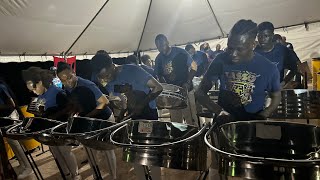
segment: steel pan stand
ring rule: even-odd
[[[94,173],[97,179],[98,180],[103,180],[101,173],[96,161],[93,153],[91,149],[84,146],[85,149],[88,157],[89,163],[90,163],[92,168],[93,168]]]
[[[37,179],[40,180],[44,180],[44,179],[39,169],[38,168],[38,167],[33,158],[31,153],[27,151],[24,147],[24,146],[21,145],[20,141],[18,141],[22,149],[25,153],[32,169],[35,174]]]
[[[60,173],[63,180],[66,180],[66,178],[60,165],[57,159],[53,156],[54,160],[55,161]]]
[[[145,175],[145,179],[148,180],[152,180],[152,177],[150,173],[150,168],[147,166],[143,165],[143,167]]]
[[[55,156],[50,147],[49,145],[49,147],[50,151],[53,156],[58,168],[63,179],[66,180],[66,175],[64,173],[58,160]],[[65,165],[68,169],[69,173],[72,175],[72,173],[68,164],[66,161],[66,160],[59,148],[57,148],[57,153],[58,153],[65,164]]]
[[[41,152],[35,156],[37,157],[43,154],[44,154],[50,150],[48,150],[44,151],[43,144],[40,144],[40,146]]]
[[[198,176],[197,180],[202,180],[200,179],[205,180],[206,180],[207,177],[209,173],[209,169],[205,171],[201,171],[199,176]]]
[[[104,153],[107,160],[107,162],[109,169],[110,173],[113,179],[116,175],[115,170],[112,165],[112,159],[110,159],[109,154],[109,152],[108,154],[105,150]]]

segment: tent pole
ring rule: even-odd
[[[209,1],[210,0],[207,0],[208,5],[210,9],[214,19],[217,24],[222,35],[222,37],[225,37],[225,34],[216,16],[215,12],[214,12],[212,7]]]
[[[68,56],[67,55],[72,48],[84,33],[91,24],[100,13],[108,2],[110,1],[108,0],[106,0],[106,1],[103,5],[91,20],[87,25],[76,39],[68,49],[69,50],[65,51],[64,56]]]
[[[137,49],[137,53],[139,51],[141,44],[143,36],[145,31],[146,25],[148,20],[151,7],[152,3],[152,0],[150,0],[150,1],[147,14],[144,24],[142,32],[140,37],[139,42]]]

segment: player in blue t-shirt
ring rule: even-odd
[[[66,108],[68,99],[66,92],[62,89],[56,86],[53,81],[55,77],[53,72],[36,67],[31,67],[26,70],[22,70],[22,76],[26,84],[27,88],[35,94],[39,96],[37,98],[36,107],[37,107],[33,113],[42,117],[47,118],[58,120],[64,122],[68,120],[69,115]]]
[[[193,89],[193,85],[192,81],[197,71],[197,64],[192,58],[187,51],[181,48],[177,47],[170,46],[168,40],[166,36],[162,34],[158,34],[155,39],[155,43],[157,48],[159,52],[155,60],[155,72],[160,82],[170,84],[176,85],[188,90],[188,98],[187,107],[183,109],[170,109],[170,118],[172,122],[184,122],[184,121],[188,124],[197,124],[197,120],[195,103]]]
[[[158,81],[150,74],[137,65],[128,64],[119,66],[114,64],[110,56],[102,55],[95,55],[91,61],[91,65],[101,84],[107,89],[110,94],[117,95],[123,92],[127,97],[127,106],[129,115],[133,114],[132,119],[137,119],[158,120],[158,116],[156,106],[155,99],[162,91],[162,87]],[[134,165],[138,179],[144,179],[143,172],[144,172],[142,166],[136,164]],[[151,172],[155,178],[159,178],[161,175],[161,169],[158,167],[152,167]]]
[[[61,121],[67,121],[68,115],[69,117],[69,112],[66,108],[68,100],[65,91],[57,87],[53,84],[53,80],[55,76],[51,71],[42,69],[38,67],[31,67],[26,70],[22,71],[22,76],[25,82],[28,89],[35,94],[38,95],[36,105],[38,111],[37,116],[44,117]],[[81,179],[81,177],[78,173],[78,168],[76,159],[74,155],[71,150],[71,146],[50,146],[50,150],[58,161],[62,168],[64,174],[66,175],[70,174],[73,179]]]
[[[231,114],[235,120],[241,120],[260,119],[269,117],[271,114],[277,107],[280,102],[280,90],[279,73],[275,65],[261,55],[253,52],[254,43],[257,33],[257,24],[249,20],[239,20],[233,27],[228,38],[228,47],[226,52],[219,54],[211,64],[202,81],[196,95],[200,103],[217,115],[222,115],[225,111]],[[219,79],[221,83],[220,90],[218,105],[211,101],[207,94],[211,88],[213,82]],[[268,92],[271,99],[271,105],[264,109],[265,99]]]
[[[120,66],[113,64],[112,60],[109,56],[101,55],[97,55],[92,58],[91,64],[94,71],[95,71],[100,82],[107,90],[111,94],[116,96],[123,92],[127,96],[128,102],[127,108],[129,114],[134,113],[132,119],[141,119],[158,120],[157,108],[156,107],[155,99],[162,91],[162,87],[157,80],[154,79],[152,75],[148,73],[140,67],[136,65],[124,65]]]
[[[160,82],[164,82],[172,84],[190,89],[192,85],[192,80],[195,75],[197,70],[197,66],[190,55],[185,50],[178,47],[170,47],[166,36],[162,34],[158,34],[155,39],[155,43],[159,52],[155,60],[155,72],[158,77]],[[185,54],[185,62],[178,62],[173,60],[180,54]]]
[[[57,74],[59,78],[63,84],[65,88],[74,98],[71,98],[78,103],[79,109],[77,109],[82,111],[78,112],[81,116],[94,118],[105,119],[113,118],[112,112],[107,105],[109,102],[105,95],[104,95],[96,85],[96,84],[91,81],[87,80],[75,75],[75,74],[71,68],[68,64],[63,62],[59,62],[58,65]],[[90,98],[83,98],[86,93],[89,89],[93,94],[94,98],[88,99]],[[95,102],[95,106],[89,106],[93,101]]]
[[[196,51],[194,47],[190,44],[189,44],[187,45],[186,45],[185,49],[190,55],[196,63],[197,65],[197,71],[195,75],[197,77],[198,77],[202,76],[205,72],[209,64],[208,58],[206,54],[200,51]]]
[[[96,84],[91,81],[87,80],[75,75],[69,64],[63,62],[59,62],[57,69],[57,74],[64,86],[67,91],[70,92],[71,100],[76,107],[77,113],[81,116],[85,117],[89,117],[108,120],[109,121],[115,121],[114,117],[111,110],[107,105],[109,102],[105,95],[104,95],[96,85]],[[113,178],[116,179],[116,157],[113,149],[105,152],[111,165],[110,169],[113,171]]]
[[[255,51],[269,60],[274,64],[276,65],[280,73],[280,79],[281,87],[284,87],[297,73],[298,68],[297,67],[297,63],[300,61],[296,54],[291,50],[281,44],[273,42],[274,36],[274,27],[272,23],[268,22],[264,22],[258,25],[258,40],[259,44],[255,49]],[[284,74],[285,70],[286,69],[290,70],[289,74],[287,75]]]

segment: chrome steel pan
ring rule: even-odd
[[[248,179],[319,179],[319,172],[320,161],[319,157],[320,149],[320,131],[319,127],[305,124],[299,124],[277,121],[243,121],[224,124],[213,131],[214,127],[211,127],[204,139],[209,148],[215,153],[218,167],[221,174],[225,176],[233,176]],[[211,144],[209,141],[209,134],[211,138]]]
[[[123,161],[144,165],[186,170],[203,171],[207,170],[207,148],[203,140],[204,135],[208,127],[206,126],[199,130],[199,128],[194,126],[178,123],[147,120],[133,120],[113,131],[110,137],[111,142],[118,146],[123,147]]]

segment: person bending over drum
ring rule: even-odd
[[[140,67],[132,64],[128,64],[119,66],[114,64],[113,63],[111,58],[107,56],[103,55],[96,55],[91,59],[91,64],[93,69],[97,75],[97,78],[101,84],[105,87],[108,92],[113,95],[117,95],[120,93],[124,93],[127,97],[128,105],[128,114],[133,114],[132,119],[139,119],[158,120],[157,108],[156,107],[155,99],[162,91],[162,87],[158,81],[154,79],[152,75],[148,73]]]
[[[65,88],[70,94],[70,98],[72,102],[74,109],[74,114],[84,117],[88,117],[108,120],[109,121],[115,121],[113,114],[111,110],[107,105],[109,102],[105,95],[104,95],[96,85],[96,84],[91,81],[87,80],[75,75],[69,64],[63,62],[59,62],[57,68],[57,74]],[[113,176],[113,179],[116,179],[116,158],[114,150],[109,150],[111,151],[106,151],[107,159],[110,163],[111,167],[109,167]]]
[[[113,118],[112,112],[108,106],[107,105],[109,102],[107,98],[92,81],[87,80],[75,75],[75,74],[69,65],[69,64],[63,62],[59,62],[58,65],[57,70],[57,74],[67,92],[72,93],[72,92],[75,88],[84,86],[85,87],[89,88],[93,93],[95,97],[96,103],[96,107],[86,114],[85,113],[84,117],[88,117],[104,119],[108,120],[109,118]]]
[[[200,84],[200,86],[196,93],[197,100],[203,105],[216,115],[229,114],[236,120],[241,120],[264,119],[270,116],[277,107],[279,105],[281,96],[280,91],[279,71],[278,71],[277,67],[264,57],[253,51],[254,44],[257,33],[257,24],[250,20],[239,20],[233,27],[228,38],[227,51],[220,54],[216,57],[215,61],[213,61]],[[216,104],[211,100],[207,94],[210,89],[211,89],[213,82],[219,79],[221,83],[218,104]],[[264,108],[266,97],[266,91],[271,99],[271,103],[268,107]]]
[[[188,107],[184,109],[180,110],[170,110],[171,121],[176,122],[183,122],[183,118],[188,124],[192,124],[197,123],[197,118],[195,110],[194,95],[192,91],[192,81],[197,71],[197,64],[188,53],[188,52],[183,49],[176,47],[170,47],[166,36],[162,34],[158,34],[155,39],[155,43],[159,52],[155,60],[155,72],[160,82],[165,83],[176,85],[184,88],[190,91],[188,98],[189,100]]]
[[[41,116],[39,117],[54,119],[59,121],[66,122],[68,119],[69,112],[65,110],[68,101],[66,93],[64,90],[58,87],[53,84],[54,75],[51,71],[39,68],[40,67],[31,67],[26,70],[22,70],[22,76],[25,83],[28,89],[35,94],[38,95],[36,104],[37,110],[36,116]],[[71,150],[71,146],[50,146],[50,150],[61,166],[63,173],[68,177],[69,175],[73,179],[82,179],[78,172],[78,167],[76,159],[74,155]]]
[[[131,115],[132,113],[132,120],[137,119],[158,120],[158,115],[156,106],[155,99],[162,91],[162,87],[158,81],[154,79],[152,75],[148,73],[140,67],[135,65],[130,64],[118,66],[114,64],[110,56],[102,55],[95,55],[91,61],[91,65],[101,84],[107,89],[110,94],[116,95],[120,93],[124,93],[127,97],[128,106],[128,114]],[[144,179],[144,169],[140,165],[135,165],[136,172],[139,179]],[[151,170],[153,177],[157,179],[161,177],[161,172],[159,167],[152,167]]]

